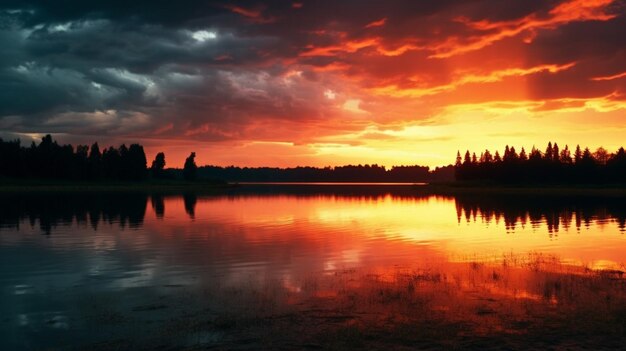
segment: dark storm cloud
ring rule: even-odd
[[[129,133],[209,140],[248,138],[255,136],[280,139],[273,128],[260,128],[263,123],[290,126],[292,135],[329,119],[338,107],[323,96],[327,90],[342,90],[357,96],[356,89],[391,84],[406,88],[415,83],[407,78],[419,76],[422,84],[443,85],[452,79],[448,57],[471,50],[476,51],[502,41],[497,35],[502,28],[515,28],[516,23],[550,21],[554,15],[551,11],[564,1],[502,1],[498,0],[466,1],[337,1],[333,0],[297,1],[303,6],[295,6],[289,1],[61,1],[5,0],[0,3],[0,126],[18,132],[57,132],[111,135]],[[576,21],[546,25],[550,30],[528,29],[536,35],[528,45],[527,66],[576,62],[575,68],[554,74],[546,72],[529,77],[531,92],[538,98],[602,96],[617,92],[623,95],[623,80],[591,80],[595,77],[613,75],[625,71],[623,64],[626,33],[622,7],[612,3],[610,11],[619,15],[609,20]],[[354,128],[348,122],[336,128]]]
[[[32,26],[42,23],[49,23],[97,19],[109,19],[115,21],[128,22],[128,21],[157,24],[174,27],[191,24],[202,19],[229,12],[220,2],[198,1],[178,1],[158,0],[144,1],[108,0],[93,0],[89,1],[71,0],[59,0],[55,1],[39,0],[4,0],[0,6],[6,10],[10,11],[27,26]]]

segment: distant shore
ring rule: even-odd
[[[45,192],[118,192],[171,193],[193,192],[198,193],[218,193],[226,190],[241,189],[262,186],[301,188],[334,186],[331,190],[353,187],[365,188],[370,187],[376,188],[387,187],[412,187],[416,195],[459,195],[463,194],[490,195],[570,196],[599,196],[626,197],[626,185],[613,184],[609,185],[563,185],[555,184],[537,185],[533,184],[525,185],[517,184],[513,185],[457,182],[428,184],[422,183],[384,183],[374,182],[370,183],[304,182],[293,182],[275,183],[267,182],[245,183],[230,183],[222,181],[201,180],[192,182],[180,180],[150,180],[139,182],[108,181],[100,182],[79,182],[48,180],[10,180],[2,179],[0,183],[0,193]]]
[[[563,184],[503,184],[471,183],[457,182],[455,183],[441,183],[429,184],[423,190],[443,195],[469,194],[484,195],[518,195],[547,196],[626,196],[626,185],[620,184],[585,184],[581,185]]]
[[[236,187],[238,185],[220,181],[196,181],[192,182],[180,180],[152,180],[137,182],[112,181],[96,182],[85,182],[81,181],[77,182],[48,180],[11,180],[9,181],[0,181],[0,193],[33,192],[130,192],[157,193],[180,193],[185,192],[208,193],[213,193],[222,190]]]

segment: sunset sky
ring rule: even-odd
[[[333,165],[371,163],[387,165],[414,164],[437,166],[453,163],[457,150],[503,149],[506,144],[544,149],[548,141],[613,150],[626,143],[626,2],[617,0],[576,0],[366,1],[362,0],[244,1],[164,1],[4,0],[0,2],[0,138],[21,139],[27,144],[50,132],[60,143],[98,143],[102,146],[138,142],[144,145],[150,162],[157,151],[165,151],[168,166],[180,167],[189,152],[196,151],[198,164],[253,166]]]

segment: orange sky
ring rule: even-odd
[[[545,148],[547,141],[615,150],[626,142],[626,5],[619,0],[485,1],[472,2],[452,1],[430,4],[407,1],[388,2],[282,1],[238,2],[173,13],[150,13],[133,17],[132,7],[119,13],[105,8],[97,12],[85,10],[55,16],[35,6],[31,17],[43,12],[46,16],[3,31],[4,39],[11,49],[10,33],[15,34],[15,58],[5,81],[27,82],[35,93],[46,88],[67,91],[66,95],[46,94],[40,111],[12,106],[15,97],[2,95],[10,106],[0,110],[0,126],[6,133],[33,139],[50,132],[60,141],[88,143],[98,139],[103,145],[137,142],[144,144],[150,161],[157,151],[165,151],[168,166],[180,167],[189,152],[196,151],[198,164],[253,166],[339,165],[351,163],[446,165],[454,161],[457,150],[503,149],[505,145]],[[27,59],[45,40],[62,42],[70,48],[65,53],[43,48],[36,57]],[[104,39],[108,35],[114,38],[104,43],[103,53],[96,60],[88,50],[94,38]]]

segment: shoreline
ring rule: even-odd
[[[4,184],[0,182],[0,194],[23,192],[29,193],[46,192],[74,192],[95,193],[99,192],[158,193],[182,193],[186,192],[205,193],[214,193],[223,190],[235,188],[238,185],[229,183],[202,181],[196,182],[172,181],[122,182],[89,182],[49,181],[38,181],[34,182],[13,182]]]
[[[85,182],[51,181],[12,181],[4,183],[0,182],[0,193],[33,192],[134,192],[157,193],[181,193],[185,192],[208,193],[218,193],[225,190],[242,189],[249,189],[253,187],[300,187],[304,189],[317,188],[335,189],[358,188],[364,189],[371,188],[409,188],[417,195],[470,195],[474,194],[487,195],[524,195],[541,196],[545,195],[572,196],[595,196],[626,197],[626,185],[566,185],[562,184],[548,185],[469,184],[465,183],[418,183],[360,182],[233,182],[203,181],[191,182],[179,181],[113,182]]]
[[[537,185],[533,184],[525,185],[491,184],[429,184],[427,188],[435,194],[446,195],[480,194],[481,195],[517,195],[540,196],[596,196],[619,197],[626,197],[626,185],[572,185],[568,184],[548,185]]]

